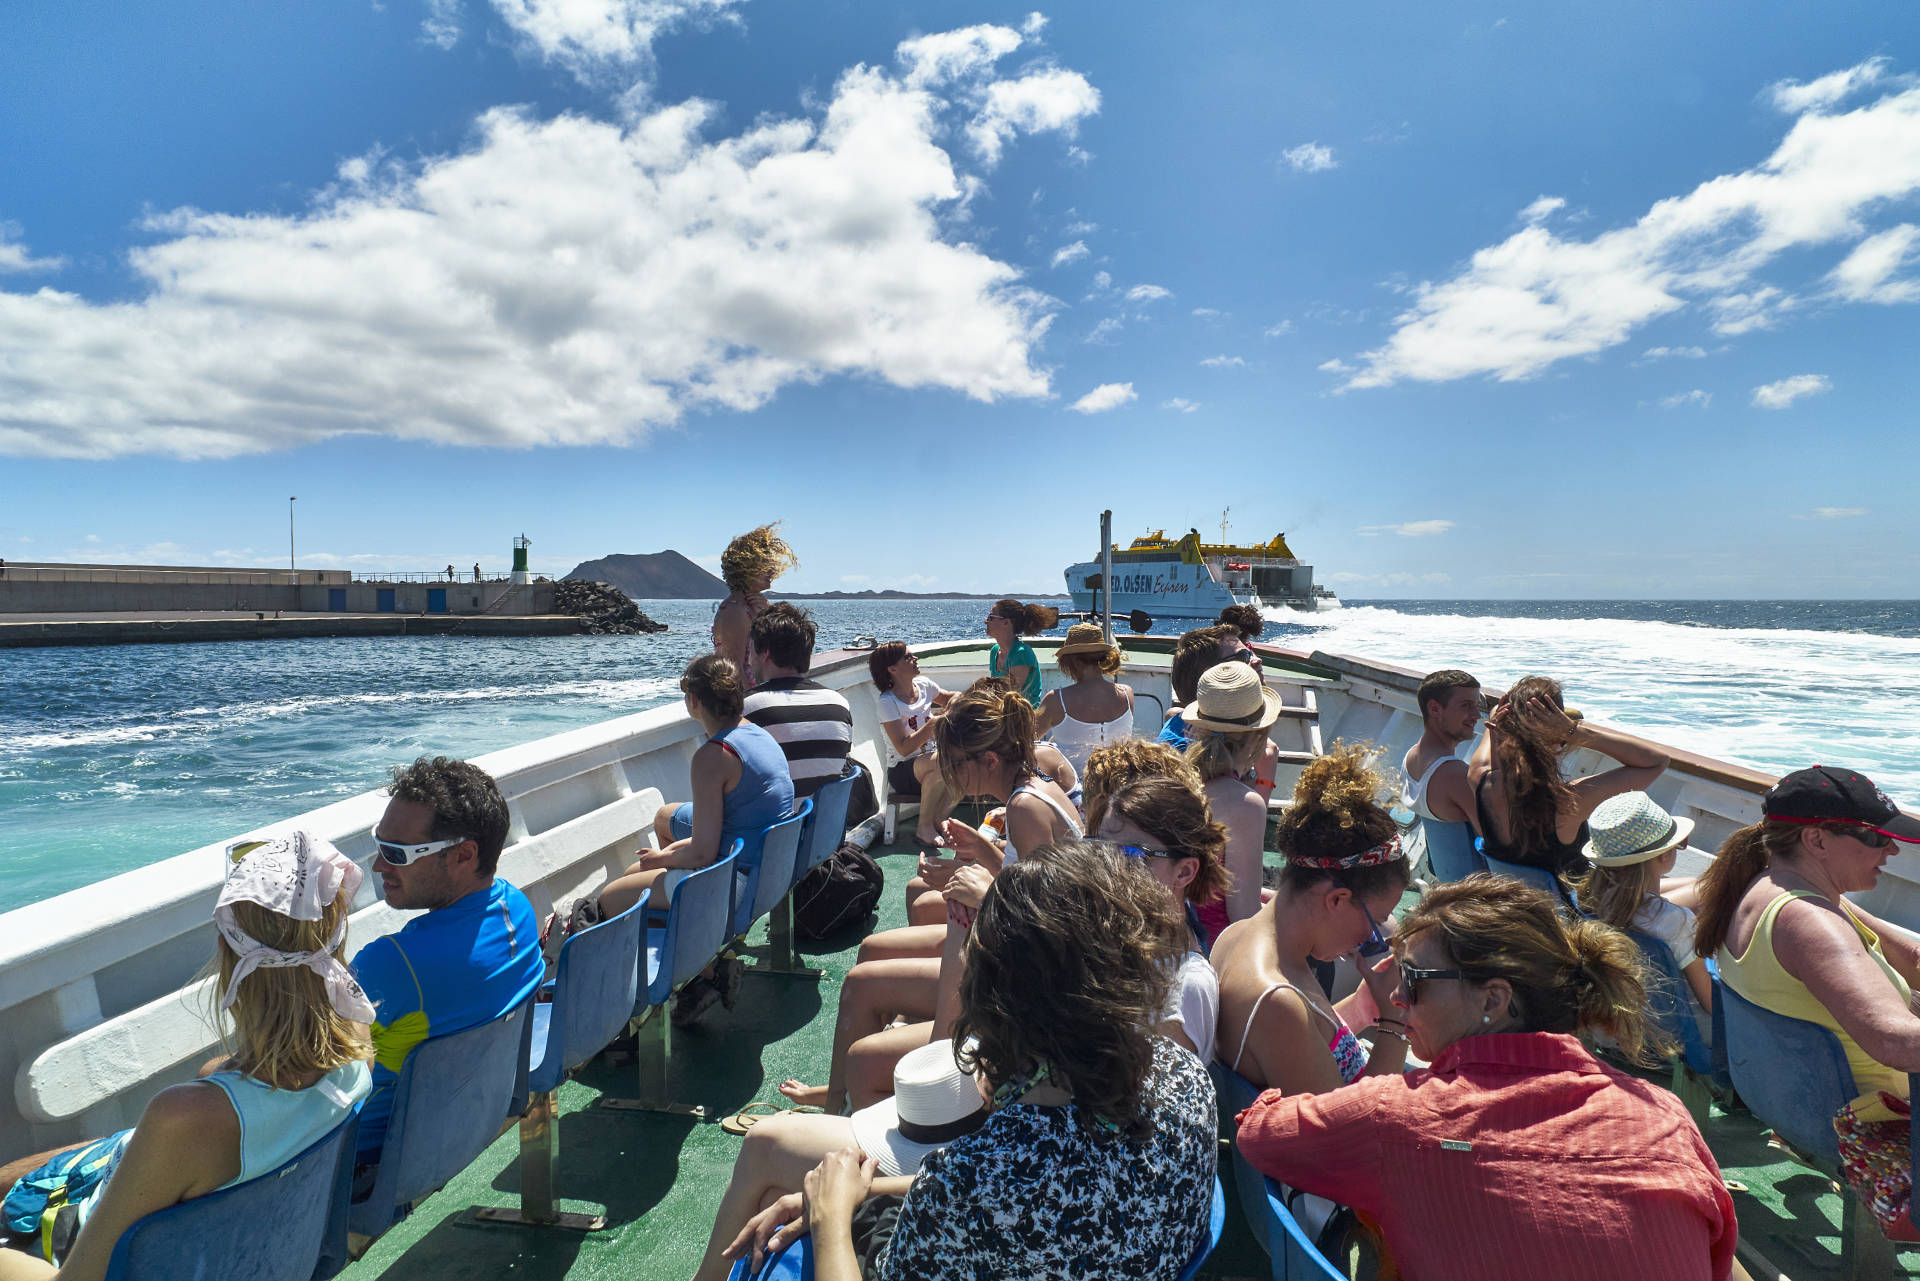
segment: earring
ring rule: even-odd
[[[1483,1024],[1490,1024],[1491,1020],[1490,1016],[1483,1015]]]

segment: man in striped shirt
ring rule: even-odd
[[[817,632],[810,614],[790,603],[781,602],[770,605],[753,618],[749,631],[749,663],[755,684],[745,700],[744,717],[770,734],[782,748],[790,768],[796,802],[843,773],[852,742],[852,714],[847,698],[804,677],[811,664]]]

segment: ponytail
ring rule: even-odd
[[[1008,619],[1016,637],[1035,634],[1056,627],[1059,619],[1059,609],[1037,604],[1026,604],[1010,598],[1004,598],[995,602],[992,610]]]
[[[1237,774],[1240,768],[1236,760],[1250,737],[1265,737],[1267,731],[1256,729],[1242,732],[1200,731],[1193,735],[1185,752],[1186,761],[1198,772],[1203,782]]]
[[[1695,952],[1702,957],[1712,957],[1725,942],[1731,930],[1734,912],[1749,886],[1777,861],[1791,863],[1797,858],[1802,825],[1764,819],[1760,822],[1737,830],[1720,846],[1711,863],[1695,884],[1698,901],[1695,940]]]
[[[1574,960],[1569,985],[1576,1006],[1575,1025],[1579,1031],[1598,1030],[1609,1036],[1628,1060],[1648,1065],[1654,1060],[1648,1051],[1666,1050],[1665,1038],[1649,1024],[1644,960],[1637,944],[1620,930],[1599,921],[1576,919],[1568,924],[1568,940]]]
[[[993,751],[1004,761],[1017,762],[1020,772],[1030,774],[1039,772],[1035,751],[1035,709],[1020,694],[1006,689],[1002,682],[981,681],[955,697],[936,724],[935,737],[938,763],[949,786],[957,786],[955,771],[962,760]]]

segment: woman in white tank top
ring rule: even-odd
[[[1098,748],[1133,736],[1133,693],[1131,688],[1110,679],[1121,667],[1120,649],[1106,642],[1100,628],[1091,622],[1073,625],[1057,653],[1057,663],[1073,684],[1047,693],[1037,710],[1036,729],[1041,735],[1051,731],[1051,740],[1078,772],[1083,774],[1087,757]]]

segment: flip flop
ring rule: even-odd
[[[755,1124],[768,1117],[788,1113],[820,1113],[823,1109],[812,1105],[786,1105],[765,1101],[756,1101],[745,1106],[738,1112],[722,1119],[719,1123],[723,1131],[743,1137]]]

